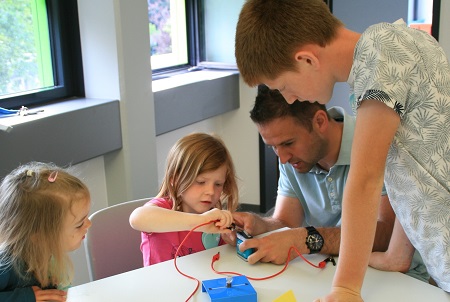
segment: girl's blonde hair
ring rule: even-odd
[[[0,265],[4,267],[12,266],[19,275],[25,279],[35,278],[43,288],[49,286],[68,285],[72,279],[73,267],[67,252],[63,248],[63,227],[65,219],[70,212],[73,204],[80,201],[89,200],[90,196],[89,191],[83,182],[76,177],[71,175],[68,171],[55,165],[36,162],[31,162],[17,168],[4,178],[0,186]]]
[[[237,210],[238,202],[238,194],[237,179],[233,162],[230,154],[224,143],[218,136],[204,133],[193,133],[178,140],[168,153],[165,175],[159,192],[157,198],[170,198],[173,202],[173,210],[181,211],[182,198],[181,194],[187,190],[193,183],[199,174],[216,170],[225,164],[227,172],[222,194],[220,201],[217,205],[218,208],[233,211]]]

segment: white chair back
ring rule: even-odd
[[[145,204],[150,198],[144,198],[115,205],[102,209],[92,214],[89,218],[92,224],[87,233],[84,242],[87,258],[89,277],[91,281],[93,281],[139,268],[143,266],[143,258],[140,249],[141,237],[141,233],[133,229],[129,223],[129,216],[133,210]]]

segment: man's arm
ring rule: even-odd
[[[387,195],[382,195],[380,199],[380,204],[378,217],[375,238],[373,246],[373,251],[386,251],[389,245],[395,219],[395,214],[391,206]],[[341,230],[340,227],[316,227],[316,228],[324,239],[324,245],[321,251],[324,254],[335,255],[339,254]]]
[[[264,262],[271,262],[277,264],[284,264],[287,260],[288,252],[291,247],[295,247],[300,254],[307,254],[310,252],[306,245],[307,230],[302,226],[304,221],[304,211],[300,201],[296,198],[282,196],[278,196],[274,212],[272,217],[262,218],[255,218],[258,216],[253,213],[253,222],[248,221],[245,230],[251,234],[254,235],[278,229],[282,227],[288,227],[291,229],[275,232],[264,237],[247,240],[240,245],[240,249],[243,251],[249,248],[255,248],[256,251],[248,257],[248,262],[252,264],[259,261]],[[332,228],[318,228],[326,243],[322,251],[324,253],[329,253],[330,249],[338,253],[340,230],[337,226]],[[297,257],[296,251],[290,252],[290,259]]]
[[[304,219],[304,213],[300,201],[296,198],[282,196],[278,195],[273,215],[270,217],[263,217],[253,213],[239,212],[233,213],[234,222],[240,227],[253,236],[268,232],[285,227],[289,227],[291,228],[300,226]]]
[[[275,208],[272,217],[261,217],[255,214],[243,213],[233,213],[233,217],[237,225],[245,229],[245,231],[254,236],[284,227],[294,228],[290,230],[276,232],[261,238],[250,239],[243,242],[240,247],[242,251],[251,248],[256,248],[256,252],[249,256],[248,261],[251,265],[259,261],[280,264],[285,263],[289,249],[292,245],[300,247],[297,243],[298,239],[304,234],[303,245],[306,238],[306,230],[298,227],[303,224],[304,216],[304,212],[299,200],[295,198],[278,195]]]
[[[304,210],[299,199],[295,198],[278,195],[277,197],[276,204],[273,215],[272,214],[272,219],[278,221],[280,225],[284,227],[295,228],[301,226],[303,223],[305,215],[304,214]]]
[[[395,214],[391,206],[389,199],[387,195],[382,195],[381,197],[377,223],[375,237],[372,251],[376,252],[380,251],[383,252],[387,250],[390,242],[395,220]]]
[[[257,226],[263,225],[265,229],[257,233],[257,234],[250,232],[254,229],[246,230],[251,234],[256,235],[283,227],[289,227],[293,229],[280,232],[277,232],[261,238],[246,241],[246,243],[241,244],[242,250],[249,248],[254,248],[258,251],[248,259],[250,263],[263,262],[272,262],[278,264],[286,263],[287,257],[287,252],[292,245],[302,254],[307,254],[310,252],[305,243],[307,235],[307,230],[303,227],[299,227],[303,224],[304,216],[303,209],[298,199],[279,196],[277,202],[273,216],[266,218],[255,218]],[[394,214],[387,195],[380,196],[380,204],[375,239],[373,246],[373,251],[386,251],[389,245],[395,218]],[[320,253],[330,255],[339,255],[341,227],[315,227],[324,239],[324,245]],[[298,257],[294,250],[291,254],[291,259]]]
[[[415,249],[413,245],[411,244],[402,227],[398,220],[396,219],[391,241],[390,242],[388,250],[385,252],[378,252],[372,253],[370,258],[369,265],[377,269],[388,271],[399,271],[404,273],[408,271],[411,265],[412,259],[414,255]]]

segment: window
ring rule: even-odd
[[[199,26],[201,55],[199,59],[199,64],[206,67],[213,67],[236,68],[235,55],[234,56],[235,31],[239,15],[245,0],[219,0],[213,1],[205,0],[201,0],[201,10]]]
[[[151,63],[152,69],[159,69],[188,64],[187,32],[186,19],[186,9],[184,1],[174,0],[148,0],[148,8],[151,54]]]
[[[420,29],[432,34],[433,0],[409,0],[408,5],[408,25],[415,28]]]
[[[77,0],[4,0],[0,7],[0,106],[9,109],[16,109],[21,107],[40,104],[73,96],[84,96],[80,44],[78,27]]]
[[[2,68],[0,80],[0,92],[2,96],[6,96],[23,93],[34,90],[43,89],[53,86],[54,82],[53,78],[49,34],[47,18],[47,13],[44,1],[25,1],[7,1],[3,3],[0,9],[2,34],[2,42],[0,45],[2,54],[0,68]],[[9,24],[14,24],[14,26],[6,26]]]
[[[245,0],[217,0],[213,1],[203,0],[148,0],[148,6],[151,52],[151,63],[154,79],[168,72],[183,70],[193,70],[205,68],[217,68],[236,69],[234,54],[234,35],[239,13]]]

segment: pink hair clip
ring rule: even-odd
[[[58,171],[54,171],[49,175],[48,180],[50,183],[54,183],[57,177],[58,173]]]

